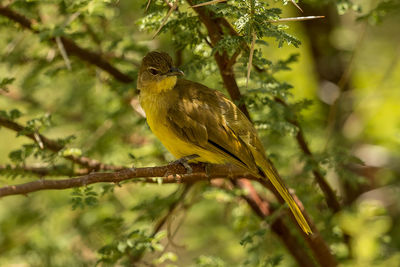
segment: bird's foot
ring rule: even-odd
[[[193,170],[191,166],[189,165],[188,161],[200,157],[196,154],[192,154],[181,158],[177,160],[170,163],[170,165],[179,164],[183,165],[185,168],[187,172],[187,174],[189,174],[193,173]]]

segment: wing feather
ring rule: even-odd
[[[167,112],[167,120],[176,134],[186,141],[192,144],[208,150],[214,151],[227,159],[226,161],[238,164],[251,171],[256,173],[257,168],[251,151],[244,142],[229,124],[226,115],[240,112],[236,106],[221,93],[210,89],[200,84],[184,80],[180,80],[175,87],[179,92],[180,96],[180,101],[171,106]]]

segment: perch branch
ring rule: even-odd
[[[161,166],[137,168],[128,168],[113,172],[97,172],[72,178],[65,179],[49,180],[43,179],[21,184],[5,186],[0,189],[0,197],[12,195],[25,195],[34,192],[44,190],[59,190],[85,186],[97,183],[119,183],[126,180],[134,179],[139,182],[158,183],[191,183],[199,181],[207,181],[213,179],[224,177],[229,177],[233,179],[241,177],[245,177],[249,179],[257,179],[239,168],[225,165],[211,165],[207,167],[207,175],[205,169],[205,164],[190,164],[193,170],[192,174],[186,174],[186,169],[180,163]]]

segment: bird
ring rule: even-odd
[[[301,229],[307,234],[311,234],[312,230],[299,207],[289,192],[283,181],[267,156],[253,124],[239,108],[221,92],[196,82],[181,78],[184,73],[173,65],[172,58],[165,52],[152,51],[146,54],[143,59],[138,73],[137,88],[140,92],[139,98],[140,104],[146,115],[147,123],[154,134],[174,157],[181,159],[189,158],[191,162],[201,162],[215,164],[231,164],[242,168],[260,179],[269,179],[289,207]]]

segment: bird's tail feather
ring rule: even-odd
[[[268,166],[262,170],[266,176],[271,182],[288,205],[294,216],[296,220],[302,229],[306,234],[312,234],[312,231],[308,223],[296,202],[295,201],[288,191],[284,183],[277,172],[274,168],[274,167],[270,165]]]

